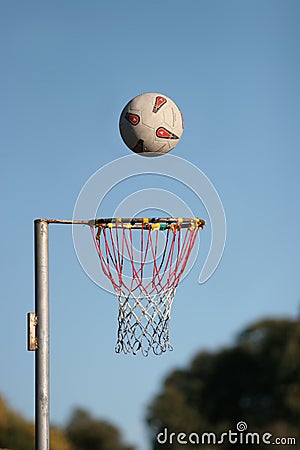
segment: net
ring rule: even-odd
[[[141,351],[143,355],[147,356],[151,350],[157,355],[173,349],[170,343],[169,330],[171,309],[176,289],[185,269],[199,231],[205,226],[205,221],[198,218],[191,219],[173,218],[136,218],[134,219],[96,219],[95,224],[91,228],[102,271],[112,284],[119,303],[117,341],[115,348],[116,353],[131,353],[136,354]]]

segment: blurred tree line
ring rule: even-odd
[[[297,443],[293,448],[300,448],[300,320],[282,320],[264,320],[253,324],[241,332],[233,346],[214,352],[202,351],[195,356],[187,368],[173,371],[167,377],[160,392],[153,400],[147,409],[147,421],[151,434],[153,450],[161,448],[176,450],[183,447],[188,450],[199,447],[203,449],[229,448],[234,443],[225,437],[221,445],[214,444],[212,436],[205,435],[205,441],[197,446],[196,435],[201,438],[204,433],[214,433],[218,439],[231,429],[240,439],[248,433],[269,433],[274,438],[295,438]],[[110,423],[94,418],[85,410],[77,409],[73,413],[65,429],[51,427],[51,450],[133,450],[134,446],[126,446],[118,429]],[[0,396],[0,449],[21,450],[34,450],[34,425],[9,409],[4,400]],[[243,433],[237,431],[237,424],[243,421],[247,428]],[[254,448],[263,449],[269,446],[255,442]],[[235,448],[242,448],[246,442],[240,442]],[[284,444],[275,448],[285,448]]]
[[[300,448],[300,321],[285,320],[265,320],[255,323],[244,330],[238,337],[234,346],[214,352],[199,352],[185,370],[175,370],[166,378],[161,393],[153,400],[148,409],[147,418],[152,434],[153,449],[163,448],[176,450],[180,448],[191,449],[196,447],[197,436],[201,437],[200,447],[204,449],[230,448],[236,439],[244,445],[236,445],[236,449],[244,446],[246,433],[271,433],[272,437],[267,437],[272,443],[275,438],[284,438],[276,448],[286,448],[286,438],[290,437],[295,438],[297,443],[293,448]],[[228,443],[228,435],[224,437],[222,444],[218,445],[221,435],[230,430],[237,433]],[[255,448],[268,448],[268,445],[256,440],[252,441],[250,434],[248,443],[255,442]],[[245,422],[247,429],[242,433],[238,432],[237,425],[241,421]],[[218,439],[214,440],[212,435],[205,434],[202,442],[202,433],[215,433]],[[187,441],[184,445],[181,441]]]
[[[73,413],[70,420],[65,429],[51,427],[50,436],[51,450],[134,450],[134,446],[128,446],[122,443],[121,435],[118,429],[113,425],[107,422],[93,418],[87,411],[80,409],[76,409]],[[12,411],[7,405],[0,395],[0,449],[17,450],[34,450],[34,428],[33,424],[27,421],[20,415]]]

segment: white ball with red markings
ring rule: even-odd
[[[162,94],[154,93],[145,93],[134,98],[125,106],[121,114],[119,122],[119,127],[121,136],[125,144],[134,152],[143,156],[159,156],[168,152],[176,146],[182,136],[183,130],[183,117],[177,105],[168,97]]]

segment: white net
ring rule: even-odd
[[[132,291],[129,295],[122,292],[117,293],[119,304],[118,324],[117,343],[115,349],[117,353],[122,352],[126,354],[128,353],[137,354],[140,350],[145,357],[152,348],[154,354],[159,355],[167,351],[172,349],[169,339],[169,329],[171,308],[175,293],[175,288],[170,288],[152,295],[139,292],[137,295]]]

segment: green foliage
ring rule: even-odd
[[[81,410],[76,410],[73,414],[70,422],[66,430],[61,429],[51,426],[50,435],[51,450],[134,450],[134,447],[122,445],[120,433],[116,427],[106,422],[92,418],[88,412]],[[19,415],[9,409],[1,395],[0,398],[0,449],[21,450],[33,450],[34,446],[34,426]]]
[[[59,428],[55,427],[52,426],[50,430],[50,445],[51,449],[49,450],[75,450],[73,446],[69,440],[64,430]]]
[[[201,435],[206,432],[214,432],[218,436],[230,429],[236,432],[236,426],[239,421],[246,421],[249,432],[271,433],[275,437],[294,437],[300,439],[299,425],[300,421],[300,322],[288,320],[265,320],[254,324],[243,331],[232,348],[223,349],[215,353],[202,352],[197,355],[186,370],[176,370],[169,375],[164,384],[162,391],[149,406],[147,418],[152,432],[154,450],[162,447],[156,440],[157,435],[167,429],[169,433],[185,433],[188,437],[192,432]],[[178,449],[183,447],[173,438],[171,444],[169,436],[167,442],[163,445],[164,449]],[[185,449],[196,448],[187,442]],[[224,442],[222,448],[229,448],[231,444]],[[256,448],[266,448],[262,445],[256,445]],[[209,449],[218,448],[210,445]],[[282,448],[279,444],[275,448]]]
[[[16,413],[11,411],[7,406],[3,398],[0,395],[0,448],[5,448],[23,450],[32,450],[34,445],[34,430],[32,424],[24,420],[20,415]]]
[[[9,408],[3,398],[0,395],[0,449],[27,450],[33,450],[34,446],[34,428],[33,424],[25,420],[21,415],[14,412]],[[52,427],[50,432],[51,440],[51,450],[75,450],[68,440],[63,430]]]
[[[90,449],[95,450],[133,450],[133,447],[122,445],[120,433],[117,428],[107,422],[92,418],[92,416],[87,411],[80,409],[75,410],[67,427],[67,434],[74,447],[75,450],[86,450]]]

